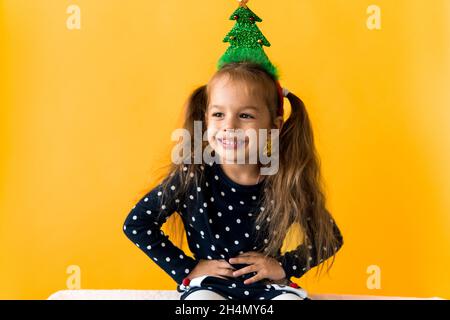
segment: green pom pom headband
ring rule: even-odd
[[[270,43],[264,36],[256,24],[256,22],[262,22],[262,19],[258,17],[255,13],[248,8],[247,4],[249,0],[238,0],[239,4],[239,8],[233,13],[229,19],[236,21],[236,24],[223,40],[223,42],[229,42],[230,45],[224,54],[223,54],[216,65],[219,70],[225,65],[229,63],[247,61],[259,64],[266,72],[274,78],[278,89],[279,103],[278,115],[282,116],[284,112],[283,107],[284,98],[288,95],[289,91],[281,86],[279,82],[279,74],[277,68],[273,65],[264,51],[263,46],[271,47]]]

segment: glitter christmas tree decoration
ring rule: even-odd
[[[279,74],[277,68],[273,65],[264,51],[263,47],[265,46],[269,47],[272,46],[259,29],[257,23],[263,21],[253,11],[248,8],[247,4],[249,0],[238,0],[239,4],[238,9],[234,11],[230,18],[230,20],[236,21],[233,28],[222,41],[227,42],[231,44],[219,60],[217,66],[219,70],[227,63],[248,61],[256,63],[262,66],[275,80],[279,80]]]

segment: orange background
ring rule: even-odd
[[[44,299],[57,290],[66,289],[67,269],[71,264],[81,267],[81,289],[175,289],[175,282],[124,236],[122,227],[125,217],[142,194],[153,182],[152,169],[160,165],[186,98],[195,87],[205,83],[215,70],[215,63],[228,46],[221,40],[234,25],[228,18],[237,6],[234,0],[204,1],[200,2],[175,0],[153,1],[86,0],[64,1],[0,0],[0,299]],[[328,293],[450,297],[450,89],[450,0],[347,1],[327,0],[284,1],[254,0],[249,3],[251,9],[265,21],[258,25],[273,47],[265,49],[272,61],[280,66],[281,83],[304,100],[313,123],[327,189],[328,205],[344,235],[345,243],[330,274],[317,281],[311,272],[297,282],[313,293]],[[73,3],[81,8],[81,30],[68,30],[66,8]],[[369,30],[366,25],[368,7],[372,3],[381,7],[381,30]],[[366,285],[369,265],[378,265],[381,271],[381,289],[368,289]]]

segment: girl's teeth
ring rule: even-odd
[[[233,140],[227,140],[225,139],[221,140],[219,139],[221,142],[222,143],[225,145],[232,146],[232,145],[234,146],[238,144],[238,142]]]

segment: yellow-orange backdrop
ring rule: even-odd
[[[44,299],[53,292],[66,288],[67,266],[78,265],[81,271],[81,289],[175,289],[175,283],[123,235],[122,226],[125,216],[152,181],[152,169],[160,165],[185,99],[197,85],[204,84],[215,70],[215,62],[228,46],[221,41],[234,24],[228,18],[237,6],[233,0],[195,2],[178,0],[150,1],[87,0],[59,1],[0,0],[0,144],[0,298]],[[265,21],[258,25],[273,46],[265,51],[281,67],[282,83],[305,101],[313,122],[327,187],[328,205],[344,235],[345,243],[329,276],[316,281],[311,272],[297,282],[311,292],[414,296],[438,296],[450,298],[450,199],[450,89],[450,0],[374,0],[287,0],[283,1],[253,0],[249,6]],[[367,8],[373,3],[381,8],[381,30],[369,30]],[[80,8],[81,29],[67,28],[68,8],[73,3]],[[381,289],[369,289],[367,268],[372,265],[380,266]]]

